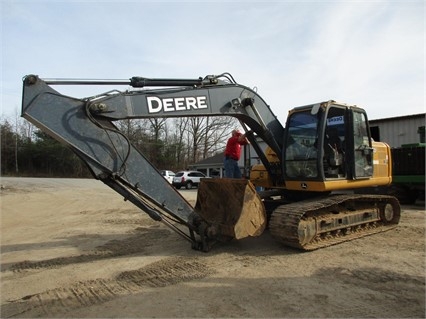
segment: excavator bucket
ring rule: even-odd
[[[230,240],[231,238],[240,239],[250,236],[258,236],[262,234],[267,224],[267,220],[265,208],[251,181],[240,179],[220,178],[222,179],[202,179],[198,188],[197,199],[194,211],[210,224],[216,228],[218,232],[218,239],[222,241]]]

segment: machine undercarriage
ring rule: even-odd
[[[400,217],[400,208],[398,200],[392,196],[362,195],[331,195],[324,198],[317,198],[279,206],[272,213],[269,224],[270,231],[275,240],[288,246],[304,250],[313,250],[355,239],[392,229],[398,224]]]

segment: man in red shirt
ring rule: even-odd
[[[233,130],[231,138],[229,138],[225,149],[225,158],[224,162],[225,172],[225,178],[240,178],[242,177],[240,169],[238,165],[238,162],[240,158],[241,150],[241,145],[247,145],[248,143],[246,136],[237,130]]]

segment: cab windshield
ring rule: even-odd
[[[310,109],[309,111],[295,113],[291,115],[288,124],[288,133],[286,143],[287,147],[285,151],[285,162],[286,160],[285,171],[287,176],[295,178],[313,178],[318,176],[317,163],[317,154],[316,145],[318,121],[317,116],[310,113]]]

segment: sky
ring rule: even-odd
[[[363,1],[359,0],[297,1],[143,1],[1,0],[1,117],[5,118],[19,115],[21,110],[22,78],[29,74],[37,74],[41,78],[128,79],[134,76],[153,78],[196,78],[229,72],[238,83],[256,89],[258,93],[270,106],[273,112],[284,125],[289,110],[294,107],[331,100],[357,105],[366,109],[370,120],[425,113],[425,1]],[[106,92],[106,87],[54,87],[63,94],[75,97],[84,97]],[[128,87],[114,87],[122,91]]]

